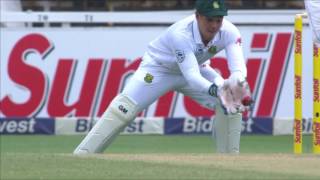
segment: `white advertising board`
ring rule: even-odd
[[[29,117],[33,116],[40,117],[83,117],[99,117],[114,95],[121,91],[127,76],[134,72],[138,65],[137,61],[143,54],[149,41],[161,33],[166,27],[113,27],[99,28],[33,28],[25,29],[1,28],[0,38],[1,42],[1,90],[1,108],[0,117],[7,117],[16,116]],[[274,26],[269,25],[249,26],[239,26],[242,36],[242,42],[249,73],[248,79],[256,101],[252,112],[247,115],[253,117],[262,117],[293,118],[293,26]],[[140,115],[150,117],[157,116],[174,117],[197,116],[205,116],[212,115],[211,111],[202,108],[180,94],[170,93],[153,104]],[[305,118],[310,118],[312,114],[312,44],[311,31],[306,27],[303,36],[303,100],[304,105],[303,114]],[[212,61],[212,65],[220,70],[225,77],[227,73],[224,58],[224,53],[219,53]]]

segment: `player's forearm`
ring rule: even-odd
[[[201,77],[200,71],[193,68],[192,68],[183,72],[183,74],[185,78],[188,83],[189,84],[196,88],[200,89],[202,93],[207,93],[209,89],[212,84],[213,83],[209,81],[202,76]]]
[[[226,47],[226,53],[228,61],[228,66],[231,74],[237,72],[237,73],[240,72],[245,78],[247,75],[247,71],[246,64],[245,62],[243,53],[242,48],[239,44],[232,43]]]

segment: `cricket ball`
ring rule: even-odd
[[[245,96],[242,100],[242,104],[245,106],[250,106],[251,105],[253,101],[250,96]]]

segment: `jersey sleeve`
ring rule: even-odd
[[[212,83],[203,77],[200,72],[199,65],[195,56],[193,50],[191,42],[184,34],[180,33],[174,33],[176,34],[171,34],[171,48],[172,52],[175,56],[175,58],[181,72],[186,80],[190,86],[195,87],[199,89],[204,93],[208,93],[209,87],[210,87]]]
[[[225,37],[224,37],[226,41],[225,48],[226,55],[228,63],[229,70],[231,74],[235,72],[239,73],[240,72],[245,78],[247,75],[247,70],[242,47],[242,42],[241,35],[238,29],[233,25],[231,25],[227,31],[225,33]]]

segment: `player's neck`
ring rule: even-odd
[[[208,40],[203,40],[203,43],[206,47],[210,41]]]

